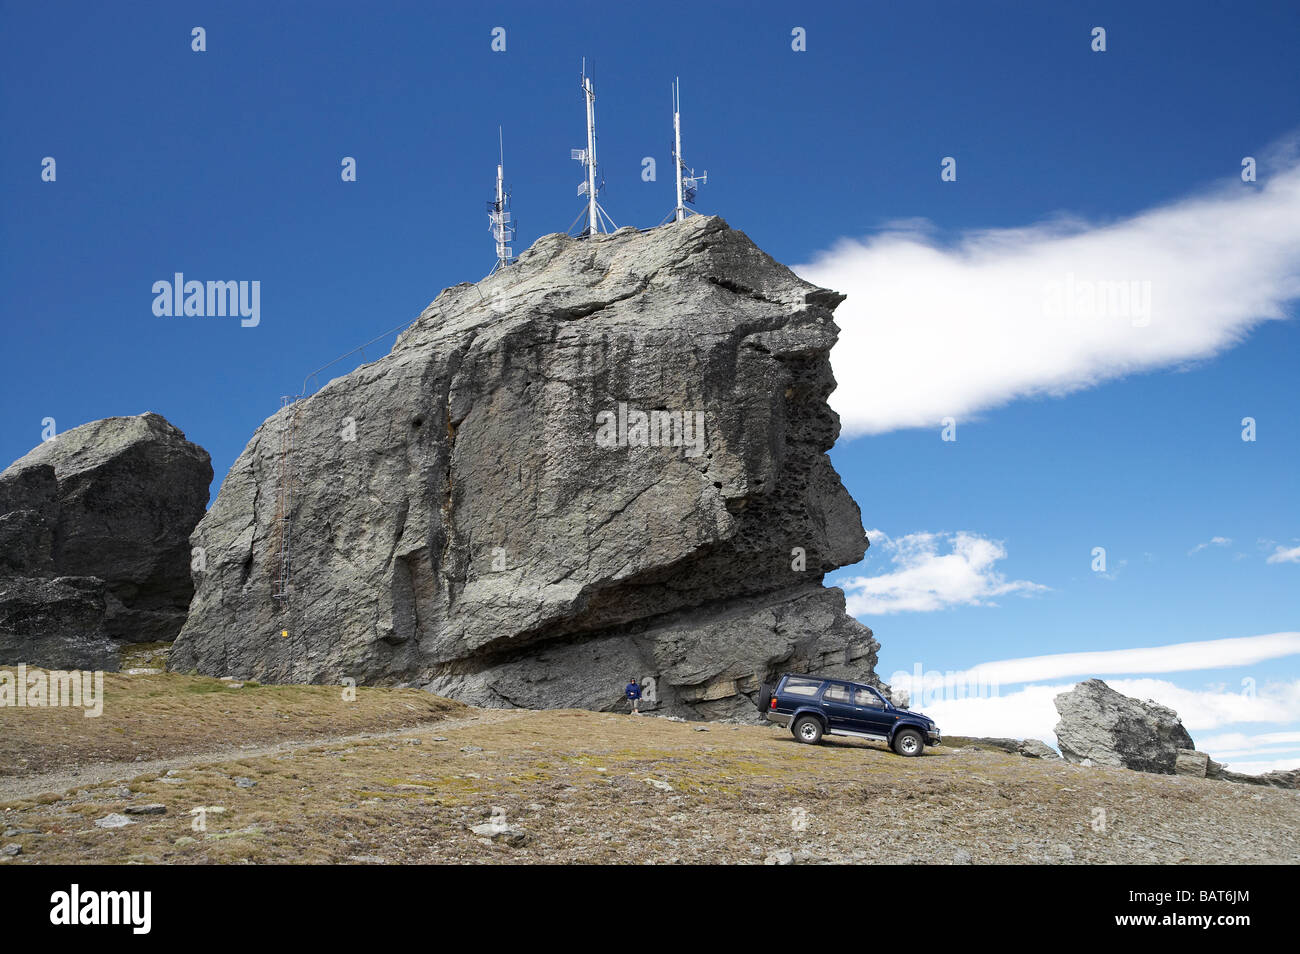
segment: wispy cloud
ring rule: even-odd
[[[1196,544],[1192,549],[1188,551],[1188,555],[1193,555],[1212,546],[1217,547],[1222,547],[1231,546],[1232,539],[1220,536],[1215,536],[1208,541]]]
[[[1011,594],[1027,594],[1046,591],[1048,587],[1026,580],[1008,580],[994,567],[997,562],[1006,558],[1007,552],[1002,543],[968,532],[946,533],[915,533],[893,538],[877,529],[867,533],[872,545],[870,553],[887,555],[894,568],[884,574],[837,579],[835,583],[845,589],[848,611],[855,615],[879,615],[892,613],[933,611],[961,605],[989,605],[995,597]]]
[[[1224,687],[1197,689],[1184,688],[1166,680],[1147,678],[1107,680],[1108,685],[1120,693],[1139,699],[1151,699],[1178,712],[1185,727],[1194,733],[1245,723],[1293,724],[1300,720],[1300,680],[1269,683],[1252,692]]]
[[[1125,375],[1207,358],[1241,341],[1258,323],[1286,317],[1286,303],[1300,295],[1300,168],[1291,142],[1273,159],[1261,159],[1259,185],[1233,180],[1214,190],[1110,223],[1053,221],[1022,228],[967,233],[950,245],[939,244],[927,228],[909,223],[864,240],[845,240],[796,271],[810,281],[848,294],[835,316],[843,332],[832,356],[839,387],[831,397],[848,437],[914,427],[937,427],[943,418],[965,419],[1024,396],[1067,394]]]
[[[1281,632],[1270,634],[1180,643],[1161,646],[1055,654],[1002,660],[979,664],[967,672],[976,680],[999,685],[1009,685],[1078,676],[1097,677],[1120,674],[1167,673],[1252,665],[1264,661],[1300,654],[1300,632]]]
[[[1201,742],[1208,746],[1212,746],[1226,756],[1247,754],[1252,755],[1263,753],[1281,751],[1300,751],[1300,731],[1284,731],[1251,735],[1238,732],[1222,734],[1205,738]]]
[[[1270,564],[1275,564],[1289,562],[1300,563],[1300,546],[1288,548],[1280,545],[1276,547],[1275,552],[1268,557],[1266,562]]]

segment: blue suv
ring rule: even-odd
[[[920,713],[896,707],[872,687],[845,680],[808,675],[785,674],[781,676],[774,689],[768,685],[761,687],[756,701],[768,720],[789,727],[797,741],[809,744],[817,744],[824,735],[845,736],[884,741],[899,755],[911,757],[920,755],[926,745],[938,745],[941,741],[939,729],[933,720]]]

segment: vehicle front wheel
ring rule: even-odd
[[[924,747],[924,742],[920,733],[913,729],[902,729],[895,734],[892,745],[895,752],[901,756],[912,757],[921,755]]]
[[[798,741],[809,744],[815,744],[819,742],[823,733],[821,723],[814,717],[802,717],[795,722],[792,728],[792,732]]]

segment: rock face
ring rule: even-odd
[[[115,669],[118,643],[171,640],[179,632],[192,592],[188,536],[204,513],[212,474],[209,455],[159,415],[148,413],[137,416],[108,418],[77,427],[37,447],[0,474],[0,660],[60,668]]]
[[[391,353],[279,412],[256,431],[191,540],[208,552],[207,570],[195,574],[196,597],[171,659],[172,668],[267,681],[413,683],[467,702],[493,706],[614,708],[629,677],[653,680],[642,708],[712,717],[754,713],[744,696],[779,670],[827,670],[873,681],[877,645],[868,629],[845,615],[842,592],[821,586],[825,572],[861,560],[866,544],[859,512],[825,455],[838,436],[839,420],[825,402],[834,385],[827,355],[838,334],[831,312],[843,296],[806,284],[716,217],[694,217],[684,223],[581,240],[546,235],[512,266],[477,284],[448,288],[397,341]],[[289,600],[272,598],[284,551],[277,508],[286,487],[291,551]]]
[[[1175,711],[1152,702],[1141,702],[1116,692],[1098,678],[1077,684],[1072,691],[1056,695],[1054,702],[1061,719],[1055,729],[1061,755],[1070,762],[1082,762],[1087,759],[1096,764],[1163,774],[1175,774],[1181,750],[1195,750],[1194,744]]]

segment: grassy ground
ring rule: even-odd
[[[442,718],[466,709],[460,705],[417,690],[357,688],[355,701],[344,701],[342,686],[260,686],[254,683],[234,684],[208,678],[171,674],[133,675],[105,674],[103,715],[88,719],[79,708],[0,708],[0,777],[38,774],[98,762],[140,761],[214,749],[219,746],[247,746],[403,727]]]
[[[994,751],[938,747],[917,759],[902,759],[878,744],[847,741],[805,747],[777,728],[692,723],[580,711],[474,711],[424,695],[425,713],[447,717],[392,737],[319,742],[272,754],[215,761],[31,797],[0,806],[1,843],[22,848],[3,863],[167,862],[185,863],[572,862],[760,862],[787,853],[796,861],[878,862],[1283,862],[1300,862],[1300,793],[1033,760]],[[166,692],[146,699],[141,688],[118,686],[119,702],[134,698],[133,735],[192,742],[164,728],[178,718],[205,719],[208,739],[301,726],[309,711],[325,725],[331,704],[308,687],[217,691],[188,676],[145,684]],[[371,720],[416,718],[409,692],[364,689]],[[132,815],[127,827],[100,829],[95,821],[146,804],[162,804],[167,813]],[[494,818],[519,833],[477,834],[469,829]],[[27,741],[58,736],[53,723],[38,732],[25,720]],[[0,711],[7,746],[13,711]],[[206,808],[206,830],[195,830],[198,807]],[[216,705],[197,718],[190,707]]]

